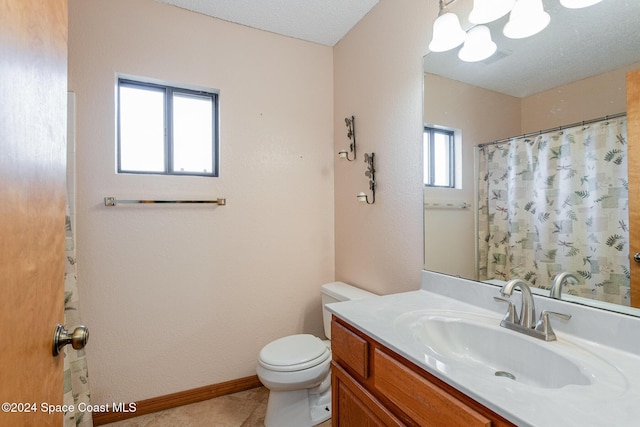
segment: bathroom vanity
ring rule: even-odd
[[[332,325],[332,388],[333,426],[455,426],[509,426],[513,425],[501,416],[486,408],[373,339],[364,334],[338,318],[334,318]]]
[[[505,314],[505,304],[493,300],[501,288],[424,271],[421,290],[328,305],[327,309],[332,312],[332,417],[334,426],[537,426],[560,425],[601,426],[636,426],[640,421],[640,343],[638,338],[639,318],[536,296],[535,303],[538,314],[546,309],[571,315],[571,319],[551,319],[558,340],[548,342],[499,326]],[[519,306],[519,292],[510,297]]]

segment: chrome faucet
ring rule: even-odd
[[[517,288],[521,289],[522,297],[520,315],[518,324],[525,328],[533,328],[535,320],[535,307],[532,293],[530,287],[524,280],[518,279],[513,279],[504,285],[501,290],[501,295],[504,297],[510,297],[512,294],[514,289]]]
[[[541,313],[540,319],[534,325],[535,311],[535,306],[532,293],[528,284],[524,281],[520,279],[513,279],[505,284],[500,291],[502,297],[493,297],[497,301],[507,303],[509,307],[504,319],[501,321],[500,326],[540,339],[547,341],[553,341],[557,339],[549,321],[549,315],[554,315],[566,320],[570,319],[571,315],[545,310]],[[518,314],[509,298],[517,287],[521,290],[522,296],[520,315]],[[569,272],[568,275],[572,276]]]
[[[550,298],[561,299],[562,287],[564,281],[568,279],[572,279],[577,282],[580,280],[576,276],[571,273],[567,272],[562,272],[557,274],[554,279],[551,287],[550,294]]]

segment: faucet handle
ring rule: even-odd
[[[543,333],[546,341],[551,341],[556,340],[556,336],[551,326],[549,319],[549,315],[553,315],[561,318],[568,321],[571,317],[571,315],[552,311],[544,310],[541,314],[539,319],[535,326],[535,330]]]
[[[514,305],[513,302],[508,299],[494,296],[494,300],[498,302],[503,302],[508,304],[508,310],[503,320],[504,321],[514,323],[518,323],[519,319]]]

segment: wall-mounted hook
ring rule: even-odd
[[[348,138],[352,141],[349,146],[349,151],[343,150],[339,151],[338,155],[342,159],[347,159],[348,161],[352,161],[356,159],[356,147],[355,124],[355,119],[352,115],[351,118],[345,118],[345,123],[348,130],[347,134]],[[353,153],[353,158],[349,158],[349,153]]]
[[[370,155],[365,152],[364,159],[365,163],[367,163],[367,170],[365,174],[369,179],[369,188],[372,193],[371,202],[368,197],[364,192],[360,192],[357,196],[358,200],[364,203],[371,204],[375,203],[375,191],[376,187],[375,174],[375,168],[374,163],[375,153],[372,152]]]

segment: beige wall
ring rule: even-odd
[[[78,269],[84,322],[90,327],[92,336],[88,351],[93,403],[140,400],[255,374],[257,351],[270,340],[292,333],[322,334],[319,286],[334,279],[334,234],[333,61],[331,48],[224,22],[149,0],[70,0],[69,89],[77,95],[77,213]],[[220,178],[116,175],[114,171],[114,81],[118,72],[220,89]],[[186,206],[121,206],[109,209],[102,204],[104,196],[123,198],[227,198],[227,207]]]
[[[348,146],[344,117],[355,115],[359,158],[354,162],[335,159],[335,207],[336,279],[356,284],[376,293],[391,293],[418,289],[422,264],[422,147],[422,56],[429,40],[430,24],[437,15],[437,7],[432,7],[422,0],[381,0],[375,8],[334,47],[334,85],[335,152]],[[375,152],[378,187],[375,205],[361,205],[355,197],[359,191],[368,191],[368,178],[364,175],[366,167],[362,159],[365,153]]]
[[[627,111],[626,110],[626,73],[633,70],[640,68],[640,62],[623,68],[588,78],[566,85],[536,94],[522,99],[522,133],[527,133],[575,123],[585,120],[594,119]]]

